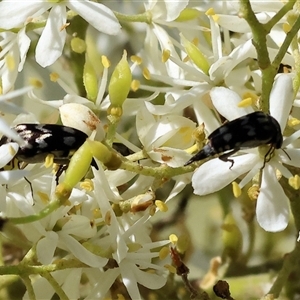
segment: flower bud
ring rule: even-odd
[[[94,113],[93,111],[86,106],[78,103],[68,103],[63,105],[59,109],[61,118],[63,125],[72,127],[86,133],[89,137],[93,131],[97,129],[97,140],[104,140],[105,132],[100,120]]]
[[[202,70],[205,74],[208,74],[208,69],[209,71],[210,66],[208,61],[204,55],[194,44],[189,41],[181,34],[183,45],[187,53],[190,58],[195,64],[198,68]]]
[[[94,102],[96,100],[98,92],[98,77],[95,70],[93,64],[88,60],[90,59],[86,59],[83,72],[83,80],[88,99]]]
[[[130,90],[131,80],[132,82],[132,76],[130,68],[127,61],[127,54],[125,50],[122,58],[116,67],[111,77],[111,79],[109,85],[109,94],[112,107],[113,106],[122,106],[127,97]]]

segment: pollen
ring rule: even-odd
[[[171,273],[174,274],[176,274],[176,268],[174,266],[167,264],[163,266]]]
[[[133,80],[131,83],[131,87],[132,91],[136,92],[140,87],[140,81],[138,80]]]
[[[242,191],[241,190],[240,186],[235,182],[232,182],[232,186],[233,192],[234,197],[237,198],[240,196],[241,196]]]
[[[215,15],[215,12],[213,8],[209,8],[205,13],[208,17],[209,16]]]
[[[143,75],[145,79],[150,80],[151,78],[151,76],[149,70],[146,68],[144,68],[143,71]]]
[[[36,78],[29,78],[29,81],[30,85],[34,86],[36,88],[41,88],[43,87],[43,83],[39,80]]]
[[[252,105],[253,103],[253,99],[251,97],[247,97],[249,98],[246,98],[242,100],[238,103],[238,107],[248,107]]]
[[[111,213],[112,212],[108,211],[107,212],[105,215],[105,224],[107,225],[111,225]]]
[[[89,179],[85,179],[84,181],[80,183],[80,187],[85,190],[90,192],[94,190],[94,186],[93,181]]]
[[[50,79],[52,82],[56,82],[59,78],[59,77],[58,73],[52,72],[50,75]]]
[[[106,57],[108,56],[102,55],[101,58],[102,66],[103,64],[104,68],[108,69],[109,68],[111,64],[108,58]]]
[[[296,126],[300,124],[300,120],[296,118],[292,118],[288,120],[288,124],[291,128],[292,127]]]
[[[170,242],[175,245],[177,243],[178,239],[178,238],[175,234],[171,234],[169,237]]]
[[[102,215],[101,210],[97,208],[98,209],[94,209],[93,212],[93,216],[95,219],[102,218]]]
[[[282,27],[284,32],[287,33],[291,30],[291,26],[287,23],[284,23]]]
[[[254,185],[250,187],[247,192],[248,196],[250,199],[250,200],[254,201],[258,199],[256,198],[258,198],[260,189],[258,185]]]
[[[54,162],[54,155],[52,154],[48,154],[45,159],[45,160],[44,164],[46,168],[48,168],[52,166]]]
[[[165,49],[164,51],[163,49],[162,57],[162,61],[163,63],[167,62],[167,61],[170,57],[171,52],[170,51],[170,50]]]
[[[130,58],[132,62],[138,64],[139,66],[142,62],[142,58],[136,55],[132,55]]]
[[[163,212],[167,212],[168,211],[168,207],[164,202],[160,200],[156,200],[155,203],[155,204],[159,210]]]
[[[7,66],[7,67],[10,71],[14,71],[16,67],[15,61],[13,56],[9,54],[8,55],[7,54],[5,58]]]
[[[44,204],[48,204],[50,200],[48,194],[38,191],[37,193],[39,197]]]
[[[71,47],[74,52],[77,53],[81,54],[85,52],[86,50],[86,42],[82,39],[78,37],[76,37],[71,40]]]
[[[169,254],[169,248],[167,247],[163,247],[159,252],[159,259],[162,260],[166,258]]]
[[[299,190],[300,186],[300,178],[297,174],[294,176],[289,178],[288,182],[290,186],[296,190]]]

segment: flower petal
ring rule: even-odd
[[[292,78],[290,74],[280,74],[275,80],[270,96],[270,113],[279,123],[281,127],[282,133],[285,128],[292,105],[294,97],[293,86]]]
[[[58,5],[53,7],[50,11],[48,19],[46,25],[38,42],[36,49],[36,60],[42,67],[46,67],[52,64],[61,56],[66,37],[66,29],[61,29],[66,23],[66,7],[63,5]]]
[[[57,246],[58,238],[58,236],[56,232],[50,231],[51,232],[47,232],[46,236],[39,240],[36,248],[38,261],[43,264],[50,264],[54,257],[54,253]]]
[[[60,238],[59,244],[63,245],[64,247],[78,259],[84,263],[90,266],[95,267],[102,267],[107,263],[107,259],[96,255],[89,251],[73,237],[61,231],[58,234]]]
[[[195,172],[192,178],[192,184],[194,189],[194,193],[198,195],[206,195],[218,191],[226,186],[239,176],[245,173],[250,170],[255,163],[257,159],[257,155],[253,154],[248,154],[240,156],[229,158],[234,160],[234,165],[230,170],[230,162],[225,162],[217,158],[211,160],[205,163],[200,167]]]
[[[257,200],[256,212],[257,220],[260,226],[265,230],[271,232],[276,232],[284,230],[287,226],[289,218],[289,208],[288,199],[283,190],[277,179],[275,174],[275,170],[270,165],[266,165],[263,171],[262,183],[259,196]]]
[[[238,107],[238,103],[241,101],[241,97],[238,94],[231,90],[223,87],[216,87],[212,89],[210,93],[211,99],[214,105],[220,114],[230,121],[252,112],[254,110],[250,107],[245,108],[243,107]]]
[[[120,31],[121,27],[117,19],[112,11],[106,6],[102,4],[89,1],[85,1],[79,0],[72,1],[68,1],[68,7],[76,12],[83,18],[92,26],[99,31],[111,35],[117,35]]]

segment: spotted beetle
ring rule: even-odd
[[[83,132],[73,128],[61,125],[53,124],[18,124],[13,128],[26,143],[24,146],[20,146],[15,158],[26,163],[40,163],[44,161],[48,154],[53,154],[55,163],[62,165],[68,163],[73,152],[75,151],[84,143],[88,136]],[[0,145],[2,145],[14,141],[4,135],[0,140]]]
[[[62,172],[66,169],[73,154],[86,140],[89,137],[83,132],[74,128],[66,126],[54,124],[41,124],[27,123],[25,124],[19,124],[12,128],[20,135],[20,137],[25,140],[25,145],[20,147],[14,158],[16,158],[19,162],[23,162],[27,164],[34,163],[40,163],[44,162],[46,157],[50,154],[54,155],[53,162],[61,166],[56,173],[56,181],[58,184],[58,179]],[[12,139],[4,136],[0,140],[0,146],[13,141]],[[91,164],[97,168],[96,162],[93,160]]]
[[[224,124],[211,133],[208,137],[209,142],[195,155],[183,165],[185,166],[197,161],[204,159],[217,154],[222,154],[218,157],[224,161],[230,161],[231,163],[230,169],[233,165],[233,160],[228,158],[230,156],[241,149],[246,148],[252,148],[267,144],[271,145],[270,149],[265,156],[265,162],[267,156],[277,149],[281,148],[283,142],[283,138],[280,126],[276,119],[269,115],[263,112],[253,112]]]

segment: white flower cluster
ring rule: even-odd
[[[142,299],[139,284],[151,290],[163,288],[167,281],[167,270],[158,258],[160,249],[169,244],[169,240],[152,241],[150,219],[159,211],[154,192],[170,179],[175,182],[171,192],[165,193],[165,202],[175,197],[191,182],[196,195],[215,193],[237,179],[241,189],[260,173],[261,177],[256,207],[256,216],[259,225],[267,231],[275,232],[285,230],[290,218],[289,199],[279,183],[278,174],[290,179],[295,175],[284,165],[300,168],[299,130],[288,125],[292,117],[296,92],[293,88],[294,73],[283,72],[269,86],[269,113],[279,122],[284,139],[281,150],[277,148],[267,163],[261,148],[243,149],[232,157],[233,166],[217,158],[211,158],[195,170],[196,166],[183,167],[192,153],[200,149],[193,145],[198,125],[204,124],[206,137],[222,124],[221,117],[229,121],[262,108],[258,97],[264,93],[266,81],[262,72],[256,64],[259,60],[248,23],[239,14],[239,4],[234,1],[145,1],[144,5],[134,1],[99,3],[87,0],[39,1],[3,0],[0,4],[0,83],[1,89],[0,106],[5,116],[0,118],[0,131],[14,141],[0,146],[1,216],[10,220],[29,219],[18,227],[28,247],[32,247],[22,263],[32,265],[37,261],[45,267],[52,266],[51,277],[42,274],[28,285],[24,299],[51,299],[55,292],[63,299],[104,299],[109,296],[114,297],[113,284],[122,283],[131,299]],[[88,174],[89,180],[75,186],[66,202],[42,218],[31,220],[51,204],[57,192],[55,177],[43,164],[31,164],[22,169],[7,170],[7,165],[25,143],[10,127],[20,123],[56,123],[59,117],[63,125],[76,128],[86,133],[94,141],[100,141],[112,151],[113,142],[118,141],[130,149],[131,154],[122,157],[118,169],[106,167],[106,161],[98,158]],[[140,92],[119,101],[118,97],[126,90],[121,81],[126,77],[124,67],[110,75],[108,62],[99,58],[103,53],[113,60],[114,51],[119,57],[127,45],[133,55],[130,72],[135,80],[130,82],[132,90]],[[279,1],[250,1],[257,20],[262,24],[268,23],[285,4]],[[287,21],[284,16],[272,28],[266,48],[272,62],[275,58],[286,36],[281,28]],[[75,52],[72,43],[82,30],[86,31],[82,53]],[[281,62],[293,69],[295,65],[293,56],[286,53]],[[32,83],[34,79],[46,83],[42,92]],[[71,72],[71,65],[80,65],[80,60],[86,61],[79,75],[76,67]],[[47,82],[47,73],[58,74],[58,79]],[[78,75],[81,79],[83,92],[77,85]],[[121,208],[124,203],[129,203],[129,209]],[[82,278],[89,282],[83,289]],[[134,22],[130,30],[124,24]],[[71,262],[69,268],[64,267],[63,262]],[[35,57],[31,56],[31,47],[35,52]],[[58,179],[63,182],[65,174]],[[251,101],[244,106],[245,99]]]

